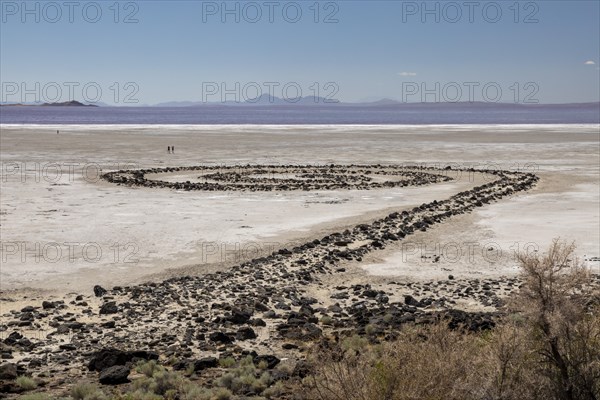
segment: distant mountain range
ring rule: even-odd
[[[356,102],[343,102],[336,99],[327,99],[320,97],[307,96],[293,101],[276,97],[271,97],[267,95],[263,95],[258,98],[249,101],[239,102],[230,101],[222,102],[204,102],[184,101],[164,102],[149,106],[152,107],[188,107],[227,106],[308,106],[333,107],[339,106],[382,107],[411,107],[446,106],[450,107],[457,106],[463,107],[467,105],[475,107],[501,107],[553,106],[600,106],[600,102],[576,103],[552,104],[533,104],[511,103],[473,102],[441,102],[437,103],[429,102],[420,103],[414,102],[403,102],[388,98],[384,98],[376,101]]]
[[[95,104],[85,104],[78,101],[73,100],[71,101],[62,102],[54,103],[10,103],[0,104],[2,106],[56,106],[79,107],[99,107]]]
[[[209,102],[179,101],[165,102],[152,105],[143,104],[137,105],[127,105],[137,107],[205,107],[228,106],[238,107],[251,106],[270,106],[293,107],[299,106],[308,107],[375,107],[383,109],[410,108],[446,107],[450,108],[455,107],[463,108],[467,106],[480,109],[481,108],[498,107],[507,108],[512,107],[516,108],[541,106],[550,107],[596,107],[600,109],[600,102],[553,104],[532,104],[510,103],[472,102],[445,102],[435,103],[431,102],[419,103],[408,103],[386,98],[375,101],[365,102],[342,102],[338,100],[309,96],[291,100],[274,97],[264,94],[257,98],[242,102],[229,101],[223,102]],[[0,106],[49,106],[86,107],[111,107],[111,105],[99,102],[92,104],[87,104],[74,100],[65,102],[53,103],[4,103]]]
[[[342,104],[338,99],[328,99],[320,97],[310,96],[302,97],[295,99],[285,99],[273,96],[269,96],[268,94],[264,94],[256,98],[243,101],[203,102],[184,101],[164,102],[153,105],[153,107],[196,107],[221,105],[240,106],[257,105],[274,106],[292,105],[316,106],[331,105]]]

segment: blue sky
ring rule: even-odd
[[[76,100],[82,100],[82,87],[93,83],[91,99],[96,86],[102,90],[100,101],[128,105],[126,95],[143,105],[178,100],[211,101],[243,99],[260,91],[284,97],[283,86],[291,86],[290,98],[299,87],[302,95],[331,95],[344,101],[363,101],[387,97],[404,101],[467,100],[496,97],[496,89],[502,90],[501,101],[555,103],[599,101],[600,1],[529,1],[466,2],[346,1],[303,1],[211,2],[201,1],[75,2],[72,7],[63,2],[1,0],[0,69],[4,101],[21,100],[25,94],[22,83],[32,92],[51,97],[56,83],[61,88],[63,101],[68,97],[68,82],[76,82],[73,91]],[[218,92],[208,95],[210,83],[217,83]],[[232,92],[227,95],[222,91],[226,87]],[[34,93],[24,99],[32,102]],[[225,7],[234,11],[226,15]],[[131,24],[123,22],[129,15]],[[46,94],[41,89],[49,84]]]

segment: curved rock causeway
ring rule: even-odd
[[[441,170],[431,174],[430,168],[410,168],[398,166],[372,165],[332,165],[321,166],[296,165],[197,166],[160,168],[116,171],[103,174],[102,178],[113,183],[131,186],[141,186],[153,188],[166,188],[184,190],[227,191],[260,191],[325,190],[348,189],[364,190],[424,185],[452,180],[451,177],[443,175]],[[196,181],[174,182],[147,178],[147,175],[174,174],[189,173],[191,172],[201,174],[194,177]]]
[[[474,331],[494,325],[493,315],[488,313],[467,313],[455,309],[451,294],[456,292],[486,306],[498,305],[500,301],[495,290],[506,292],[518,287],[517,277],[499,280],[447,280],[427,284],[430,296],[417,296],[422,284],[397,284],[397,288],[413,293],[396,300],[394,291],[376,284],[327,286],[323,282],[325,278],[344,274],[347,263],[360,263],[366,254],[378,251],[418,231],[425,231],[441,222],[533,187],[539,179],[534,174],[507,171],[464,169],[464,173],[487,174],[495,179],[468,190],[406,210],[399,210],[381,218],[289,248],[280,249],[267,256],[242,263],[226,271],[202,276],[185,276],[133,286],[116,287],[106,290],[98,286],[88,295],[72,294],[63,299],[35,304],[2,316],[5,333],[3,355],[35,375],[42,371],[54,377],[52,385],[61,385],[135,358],[170,358],[175,368],[184,369],[197,364],[208,356],[239,358],[247,354],[275,365],[283,358],[301,360],[308,343],[324,337],[337,337],[365,332],[367,328],[382,338],[391,338],[400,325],[413,321],[426,320],[442,312],[457,323],[465,323]],[[183,167],[111,172],[103,175],[106,180],[121,185],[188,190],[263,190],[370,189],[433,184],[452,180],[448,169],[355,165],[347,166],[251,166],[247,168]],[[147,179],[148,174],[183,173],[198,175],[198,182],[175,182]],[[327,302],[313,297],[315,291],[327,294]],[[27,336],[26,332],[37,331],[39,335]],[[281,180],[270,175],[288,175]]]

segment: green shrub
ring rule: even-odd
[[[230,391],[234,394],[243,394],[249,391],[253,391],[256,393],[260,393],[266,389],[271,382],[271,375],[266,371],[259,375],[260,371],[260,364],[258,370],[254,365],[252,361],[252,357],[247,357],[240,361],[240,366],[234,369],[230,369],[227,373],[223,375],[216,381],[217,385]],[[264,368],[265,370],[267,366],[265,362]]]
[[[368,340],[364,338],[357,335],[353,335],[353,336],[346,338],[342,341],[342,348],[344,351],[351,350],[356,351],[360,351],[364,349],[368,346]]]
[[[365,327],[365,333],[370,336],[373,336],[376,332],[376,327],[371,324],[367,324]]]
[[[163,370],[156,372],[153,376],[153,382],[150,387],[152,392],[161,395],[165,395],[168,391],[173,390],[177,390],[180,386],[182,382],[183,377],[177,373],[172,371]]]
[[[224,368],[230,368],[236,364],[236,362],[234,358],[232,357],[225,357],[227,358],[223,358],[219,359],[219,365]]]
[[[181,398],[183,400],[212,400],[214,397],[212,391],[208,389],[201,387],[197,385],[188,385],[184,388],[184,392]]]
[[[117,398],[120,400],[161,400],[165,399],[163,397],[156,394],[146,392],[138,390],[135,390],[137,391],[127,393]]]
[[[103,400],[107,398],[104,392],[95,384],[83,382],[75,385],[71,390],[71,397],[75,400]]]
[[[234,381],[236,378],[235,374],[231,373],[227,373],[223,375],[216,381],[218,385],[231,390],[233,386]]]
[[[263,360],[261,360],[258,364],[258,369],[262,370],[266,370],[268,368],[268,364],[267,361]]]
[[[43,393],[31,393],[33,394],[28,394],[20,396],[19,399],[22,400],[55,400],[55,398],[47,394]]]
[[[190,377],[194,374],[195,370],[195,366],[193,363],[189,363],[186,368],[184,374],[188,377]]]
[[[242,367],[249,366],[253,366],[253,357],[249,355],[248,356],[240,360],[240,366]]]
[[[229,400],[233,397],[231,391],[225,388],[214,388],[213,393],[214,399],[219,400]]]
[[[164,368],[157,364],[158,363],[154,360],[150,360],[152,361],[142,361],[137,364],[136,369],[137,372],[142,374],[146,376],[147,377],[151,377],[158,371],[162,370]]]
[[[265,389],[262,393],[262,395],[268,399],[274,399],[280,396],[284,391],[284,387],[281,381],[278,381],[273,385]]]
[[[22,389],[26,391],[29,391],[34,389],[37,388],[37,383],[32,379],[28,377],[24,376],[19,376],[16,380],[16,384]]]

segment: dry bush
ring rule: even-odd
[[[311,396],[326,400],[347,400],[429,399],[464,399],[467,394],[467,384],[475,373],[477,366],[473,361],[484,343],[474,335],[465,332],[449,330],[445,321],[428,327],[405,329],[393,343],[386,343],[376,347],[352,348],[345,350],[338,348],[328,351],[321,351],[315,354],[317,370],[317,374],[311,378],[310,383],[314,392]]]
[[[491,332],[480,334],[450,329],[445,321],[426,327],[405,327],[394,342],[373,346],[354,338],[328,349],[318,348],[311,356],[316,372],[306,383],[311,387],[306,397],[324,400],[407,400],[411,399],[448,400],[456,399],[507,400],[539,399],[548,400],[600,400],[600,324],[599,309],[590,305],[591,294],[589,272],[574,260],[574,245],[555,240],[547,253],[520,254],[519,259],[521,264],[524,284],[520,293],[515,296],[512,312]]]
[[[588,306],[589,301],[597,295],[591,292],[589,271],[577,261],[574,254],[575,245],[555,240],[546,254],[530,253],[519,256],[525,284],[519,295],[520,307],[528,322],[527,329],[536,353],[540,356],[538,370],[541,375],[540,379],[546,378],[548,384],[553,387],[552,398],[563,400],[588,399],[595,400],[600,398],[600,321],[597,307]]]
[[[477,355],[478,367],[468,385],[471,394],[466,398],[477,399],[509,400],[526,399],[542,399],[547,391],[544,384],[539,381],[535,369],[537,358],[536,354],[532,352],[530,340],[525,333],[523,322],[511,320],[499,325],[486,336],[486,345],[482,347]]]

